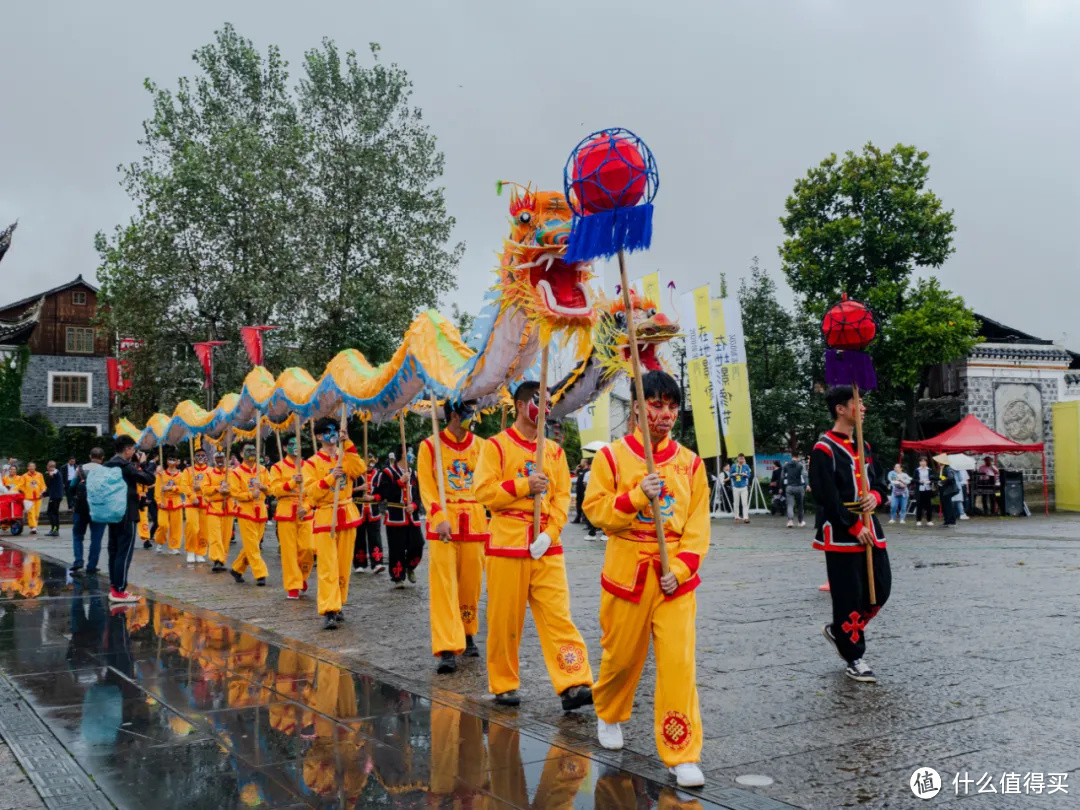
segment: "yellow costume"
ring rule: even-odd
[[[700,761],[702,730],[695,671],[695,589],[700,582],[698,568],[709,546],[709,491],[703,464],[697,455],[667,438],[653,450],[657,473],[663,480],[661,504],[670,568],[680,585],[669,597],[660,590],[660,568],[652,506],[638,485],[647,473],[639,431],[603,448],[594,461],[583,505],[587,518],[609,536],[601,579],[602,590],[600,612],[602,656],[599,678],[593,689],[596,716],[608,723],[623,723],[630,718],[635,692],[652,639],[656,661],[656,685],[654,701],[654,730],[659,757],[667,767]]]
[[[207,525],[208,548],[210,561],[224,564],[227,558],[227,552],[233,520],[231,503],[228,495],[220,491],[222,484],[228,484],[229,472],[227,468],[223,469],[213,467],[208,470],[204,494],[207,505],[205,516]]]
[[[145,542],[151,539],[150,533],[149,510],[144,507],[139,511],[139,520],[137,528],[138,534],[138,540]],[[147,494],[149,487],[145,485],[137,484],[137,492],[140,500]]]
[[[356,532],[360,519],[359,511],[351,497],[350,482],[365,474],[366,466],[352,442],[345,438],[342,465],[345,476],[337,485],[340,491],[335,534],[331,535],[335,486],[334,471],[337,465],[336,456],[320,451],[305,461],[303,467],[305,495],[316,510],[313,525],[313,532],[318,561],[318,613],[338,612],[347,600]]]
[[[545,442],[545,470],[550,487],[542,496],[541,528],[551,539],[551,546],[539,560],[532,560],[529,549],[533,533],[533,501],[526,476],[534,469],[536,446],[511,427],[483,443],[474,479],[475,498],[491,511],[490,538],[486,545],[487,611],[487,658],[489,691],[498,694],[517,689],[520,683],[518,650],[527,604],[532,610],[550,678],[558,694],[574,686],[592,684],[592,675],[584,642],[570,615],[569,595],[560,532],[566,522],[569,499],[569,471],[563,450],[553,442]]]
[[[270,467],[270,492],[277,500],[275,515],[276,528],[280,549],[283,585],[286,592],[305,590],[307,581],[313,566],[313,547],[312,528],[314,512],[305,505],[307,515],[302,519],[296,518],[299,507],[299,488],[292,478],[300,472],[292,458],[287,457]]]
[[[185,469],[181,474],[181,489],[185,497],[184,514],[185,525],[184,529],[185,551],[202,556],[206,555],[208,546],[208,527],[204,517],[206,512],[205,488],[209,466],[196,464]]]
[[[4,475],[1,480],[6,488],[12,493],[21,491],[22,476],[13,472],[6,475]]]
[[[427,514],[427,536],[429,551],[430,618],[433,655],[443,652],[463,653],[466,643],[465,636],[474,636],[478,629],[478,611],[483,572],[484,545],[489,539],[485,509],[473,495],[473,478],[483,441],[469,431],[460,444],[448,430],[439,435],[447,504],[440,505],[434,449],[430,438],[421,443],[416,464],[421,498]],[[449,521],[452,533],[450,542],[443,544],[434,528],[444,520]]]
[[[44,476],[39,472],[35,471],[26,473],[17,477],[18,487],[24,498],[24,517],[26,525],[31,529],[36,530],[41,506],[41,502],[45,489]]]
[[[256,482],[268,487],[270,482],[265,469],[260,466],[250,467],[242,463],[228,474],[229,493],[235,505],[234,511],[242,544],[242,550],[234,562],[232,569],[236,574],[243,574],[250,565],[253,576],[257,579],[265,578],[269,572],[261,554],[260,544],[263,537],[268,514],[265,493],[256,490],[254,486]]]
[[[167,545],[169,549],[179,550],[181,545],[183,520],[182,475],[179,471],[170,471],[166,469],[159,469],[157,473],[156,490],[156,499],[158,507],[158,526],[154,543],[160,546]],[[172,488],[166,489],[166,484],[171,484]]]

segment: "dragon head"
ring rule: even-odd
[[[644,370],[663,370],[657,352],[658,346],[679,334],[679,324],[658,310],[655,303],[650,299],[641,297],[631,288],[630,296],[641,365]],[[608,334],[607,341],[612,361],[629,368],[631,361],[631,353],[627,331],[627,325],[624,301],[621,296],[606,307],[606,315],[611,321],[611,329]]]
[[[497,288],[501,290],[506,305],[518,306],[539,329],[545,343],[555,329],[586,329],[591,327],[596,315],[587,284],[592,277],[588,263],[566,263],[564,259],[570,234],[572,213],[563,194],[550,191],[536,191],[513,184],[510,198],[511,232],[504,244]]]

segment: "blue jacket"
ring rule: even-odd
[[[733,488],[746,488],[749,483],[751,475],[751,469],[749,465],[744,463],[740,465],[736,463],[731,468],[730,476]]]

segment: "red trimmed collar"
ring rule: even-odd
[[[244,464],[238,465],[238,469],[242,470],[247,473],[251,474],[255,474],[257,471],[257,469],[251,468]]]
[[[192,468],[196,470],[201,472],[208,469],[208,465],[202,465],[194,464],[196,465],[192,465]]]
[[[524,449],[534,453],[536,452],[536,442],[527,440],[512,426],[506,429],[506,433],[510,440]]]
[[[458,442],[453,435],[448,429],[444,429],[439,434],[440,440],[443,444],[449,447],[453,450],[459,452],[468,448],[471,444],[473,440],[473,435],[471,431],[466,431],[466,435],[463,441]]]
[[[846,434],[832,430],[828,430],[825,434],[834,440],[843,444],[851,444],[851,438]]]
[[[659,445],[653,447],[653,458],[656,463],[664,463],[673,458],[678,451],[679,444],[669,437],[663,440]],[[625,438],[626,444],[631,451],[642,460],[646,459],[640,430],[636,428],[633,434],[628,434]]]

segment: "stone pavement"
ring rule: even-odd
[[[935,804],[969,800],[995,808],[1032,805],[1075,806],[1080,792],[1080,639],[1075,618],[1080,608],[1080,517],[972,520],[952,529],[887,526],[894,579],[891,601],[870,625],[867,659],[881,678],[877,686],[856,684],[843,677],[841,662],[819,633],[829,614],[828,597],[816,588],[825,579],[823,556],[810,548],[810,529],[785,530],[781,519],[759,517],[746,527],[716,522],[698,593],[698,678],[706,737],[702,764],[709,782],[703,795],[723,803],[742,775],[768,776],[773,783],[753,789],[757,794],[811,809],[849,806],[908,807],[916,800],[907,783],[916,768],[935,767],[946,784]],[[332,652],[355,671],[375,673],[421,695],[477,712],[660,782],[664,777],[653,746],[650,708],[654,669],[647,664],[622,753],[608,753],[595,746],[593,712],[564,716],[547,678],[530,617],[522,649],[523,705],[515,712],[491,705],[481,661],[468,661],[455,675],[435,677],[430,653],[424,565],[417,587],[392,591],[386,578],[355,574],[344,629],[324,634],[311,601],[285,602],[277,574],[276,543],[268,537],[265,550],[271,569],[271,586],[260,589],[139,548],[134,559],[132,581],[177,601],[196,605]],[[599,668],[599,577],[604,544],[586,542],[573,525],[565,538],[574,617],[588,644],[594,675]],[[1067,774],[1068,794],[1034,795],[1034,780],[1016,796],[1007,774]],[[19,544],[69,560],[70,547],[64,542],[22,536]],[[967,774],[970,794],[991,779],[997,795],[956,796],[952,779]]]

